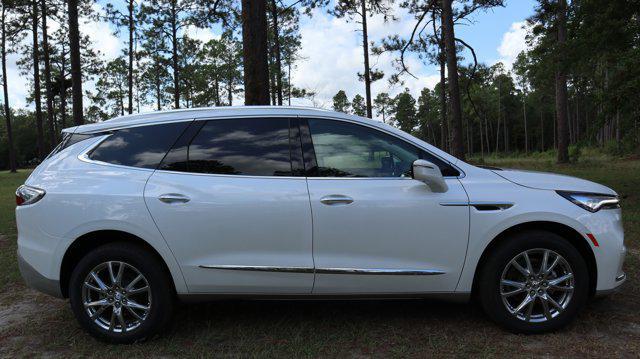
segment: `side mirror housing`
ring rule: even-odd
[[[430,188],[432,192],[439,193],[443,193],[447,191],[448,187],[438,166],[428,161],[419,159],[413,162],[412,169],[412,177],[416,180],[423,182]]]

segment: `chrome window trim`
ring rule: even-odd
[[[304,119],[319,119],[340,121],[362,126],[385,133],[398,139],[422,150],[448,164],[460,172],[460,176],[444,176],[445,179],[461,179],[466,176],[465,172],[457,166],[449,161],[433,153],[427,149],[416,143],[386,130],[386,129],[349,119],[317,115],[310,116],[298,115],[299,118]],[[307,178],[344,179],[356,179],[375,178],[380,179],[399,178],[397,177],[309,177]]]
[[[146,123],[134,124],[124,125],[117,127],[110,128],[93,131],[83,132],[76,132],[79,134],[93,134],[106,132],[122,130],[123,129],[134,128],[151,126],[167,124],[195,121],[197,119],[191,118],[181,119],[165,120],[156,122]]]
[[[84,134],[93,134],[124,129],[183,122],[251,118],[296,118],[307,119],[312,118],[333,120],[346,122],[367,127],[384,133],[415,146],[448,164],[460,172],[460,176],[444,176],[445,179],[461,179],[466,176],[465,172],[452,163],[434,154],[427,149],[411,141],[378,127],[369,125],[355,121],[331,116],[308,116],[296,114],[282,115],[267,114],[265,115],[257,115],[243,115],[216,117],[205,117],[167,120],[150,123],[133,124],[110,128],[97,131],[78,132]],[[230,177],[265,179],[296,179],[319,180],[415,180],[410,177],[316,177],[294,176],[271,176],[237,175],[213,174],[175,171],[143,168],[131,166],[120,165],[89,159],[88,153],[96,147],[112,134],[106,134],[93,145],[78,155],[78,159],[84,162],[94,164],[124,169],[132,169],[150,172],[160,172],[174,174],[207,176]]]
[[[259,271],[270,272],[295,273],[337,274],[366,275],[438,275],[445,274],[445,271],[430,269],[397,269],[375,268],[368,269],[362,268],[322,268],[302,267],[288,267],[266,266],[231,265],[201,265],[198,267],[205,269],[233,270],[244,271]]]
[[[291,179],[304,180],[307,178],[303,176],[268,176],[246,175],[240,175],[218,174],[205,173],[187,172],[176,171],[157,169],[156,172],[171,174],[184,175],[188,175],[205,176],[212,177],[235,178],[258,179]]]

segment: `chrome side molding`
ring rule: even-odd
[[[481,201],[475,201],[473,202],[444,202],[438,203],[442,206],[471,206],[475,208],[480,211],[488,211],[505,210],[511,208],[515,204],[511,202],[503,202]]]
[[[263,266],[256,266],[234,265],[200,265],[199,268],[212,269],[228,270],[247,271],[255,271],[272,272],[295,273],[314,273],[314,268],[308,267],[285,267]]]
[[[318,268],[315,273],[322,274],[347,274],[370,275],[438,275],[445,274],[444,271],[429,269],[384,269],[380,268],[374,269],[345,268]]]
[[[445,271],[430,269],[392,269],[376,268],[372,269],[352,268],[319,268],[315,269],[310,267],[286,267],[264,266],[227,265],[200,265],[199,268],[210,269],[228,270],[249,271],[278,272],[285,273],[306,273],[329,274],[381,275],[438,275],[445,274]]]

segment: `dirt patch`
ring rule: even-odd
[[[4,333],[9,328],[27,323],[37,313],[49,310],[58,310],[63,301],[58,300],[44,295],[33,290],[17,285],[11,288],[0,295],[0,323],[0,327]]]
[[[36,303],[25,300],[11,305],[7,307],[0,309],[0,327],[6,328],[10,326],[22,324],[27,321],[27,317],[38,309],[38,305]]]

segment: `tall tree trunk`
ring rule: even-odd
[[[78,0],[67,0],[68,8],[69,36],[72,86],[73,115],[75,124],[80,125],[84,124],[83,113],[82,73],[81,68],[80,39],[78,19]]]
[[[161,111],[161,95],[162,97],[161,90],[160,73],[160,69],[157,67],[160,66],[156,64],[156,79],[155,83],[156,97],[156,103],[157,111]]]
[[[64,129],[66,126],[66,110],[67,98],[66,75],[64,71],[66,64],[66,59],[64,55],[64,46],[63,48],[61,60],[61,69],[59,77],[60,85],[60,128]]]
[[[41,8],[42,24],[43,47],[45,72],[45,83],[47,102],[46,100],[49,134],[49,140],[51,150],[56,144],[56,132],[55,128],[54,105],[53,103],[54,97],[52,89],[51,73],[50,58],[48,42],[47,13],[47,7],[46,0],[41,0],[40,3]]]
[[[119,82],[118,87],[118,102],[120,110],[120,116],[124,116],[125,111],[124,100],[124,93],[121,82]]]
[[[281,47],[279,35],[278,12],[278,8],[275,0],[271,0],[271,7],[273,22],[273,27],[274,43],[273,50],[275,57],[275,69],[276,85],[277,105],[282,106],[283,104],[283,97],[282,74]]]
[[[529,146],[528,139],[527,119],[526,104],[526,99],[524,93],[523,96],[523,111],[524,127],[525,147],[525,154],[528,154],[528,150]]]
[[[276,83],[275,72],[271,71],[273,64],[273,48],[272,44],[268,43],[268,68],[270,69],[269,74],[270,80],[270,85],[269,87],[270,89],[271,105],[275,105],[277,104],[276,93]]]
[[[541,152],[543,152],[545,151],[544,142],[544,116],[542,110],[540,112],[540,119],[541,137]]]
[[[291,60],[290,60],[287,62],[288,68],[287,74],[288,78],[287,87],[287,91],[288,105],[291,106],[291,94],[292,90],[291,77]]]
[[[242,0],[243,54],[245,94],[245,105],[269,105],[269,74],[267,52],[267,30],[266,7],[265,0]]]
[[[568,152],[568,135],[567,92],[567,79],[564,62],[561,59],[556,65],[555,85],[556,89],[556,99],[555,104],[556,108],[557,130],[557,143],[558,147],[557,160],[558,163],[566,163],[569,161]],[[557,43],[560,53],[558,54],[560,58],[564,58],[566,38],[566,11],[567,5],[566,0],[559,0],[558,5],[558,12],[556,17],[557,39]]]
[[[371,77],[370,73],[369,52],[368,38],[367,19],[366,0],[361,0],[362,29],[363,35],[363,43],[364,65],[364,74],[366,97],[366,113],[368,118],[372,118],[372,111],[371,88]]]
[[[440,102],[440,148],[444,151],[448,151],[447,145],[448,139],[448,135],[447,120],[448,116],[447,111],[448,108],[446,94],[446,74],[444,48],[445,50],[444,39],[441,31],[438,41],[438,60],[440,68],[440,92],[439,96]],[[433,12],[432,22],[434,34],[437,34],[435,12]],[[441,29],[443,21],[441,17]]]
[[[134,15],[134,0],[129,0],[128,7],[129,36],[128,71],[127,77],[128,85],[128,113],[131,114],[133,113],[133,74],[134,52],[134,34],[135,30]]]
[[[451,145],[452,155],[462,160],[465,160],[464,146],[462,136],[462,118],[458,74],[457,57],[455,43],[455,36],[452,9],[452,0],[442,0],[443,32],[446,52],[448,75],[449,95],[451,114],[452,143]]]
[[[173,0],[171,4],[171,23],[172,39],[171,37],[172,45],[172,63],[173,71],[174,93],[174,108],[179,109],[180,107],[180,83],[179,74],[180,76],[178,53],[178,47],[179,47],[177,35],[177,21],[178,21],[176,8],[177,4],[177,0]]]
[[[502,82],[500,78],[498,78],[498,109],[496,137],[495,154],[497,155],[499,151],[499,141],[500,135],[499,137],[501,119],[502,115],[501,96],[501,86]]]
[[[216,77],[214,80],[214,90],[215,102],[215,106],[217,107],[221,106],[220,93],[220,87],[218,78]]]
[[[41,99],[41,86],[40,82],[39,55],[38,28],[38,4],[37,0],[32,0],[32,38],[33,46],[32,50],[33,64],[34,88],[35,116],[36,120],[37,138],[36,140],[37,144],[38,156],[40,160],[44,159],[45,155],[43,122],[42,118]]]
[[[11,124],[11,112],[9,104],[8,87],[6,59],[7,55],[6,46],[6,29],[5,25],[6,21],[6,7],[2,5],[1,14],[1,41],[2,39],[1,48],[3,88],[3,95],[4,113],[6,125],[8,150],[9,154],[9,168],[10,172],[15,173],[17,169],[16,158],[14,148],[12,127]]]

